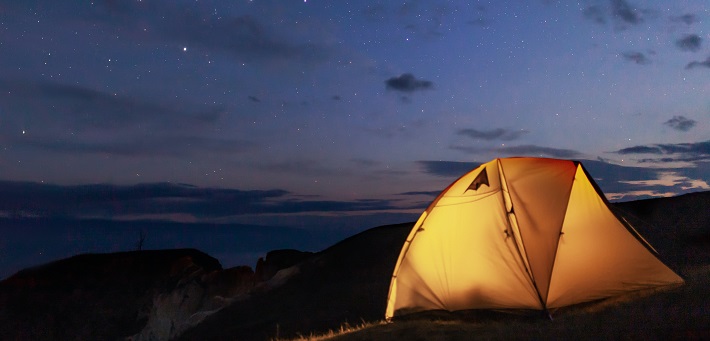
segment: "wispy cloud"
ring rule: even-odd
[[[510,141],[518,139],[530,131],[524,129],[516,130],[511,130],[500,128],[489,130],[480,130],[469,128],[465,129],[461,129],[456,132],[459,135],[466,136],[476,140],[483,140],[490,141],[495,140]]]
[[[18,146],[53,152],[72,153],[96,153],[121,156],[183,156],[206,150],[219,153],[236,153],[245,151],[255,146],[253,142],[237,139],[229,139],[207,136],[225,114],[225,110],[218,107],[193,107],[179,103],[164,103],[128,96],[117,95],[80,86],[46,82],[0,80],[0,107],[15,114],[10,116],[0,128],[4,139]],[[26,130],[28,134],[16,134],[20,130]]]
[[[323,62],[331,55],[332,49],[318,37],[324,33],[316,29],[308,30],[301,22],[298,32],[290,27],[291,23],[281,23],[267,22],[248,14],[231,13],[227,11],[218,11],[210,6],[198,6],[184,2],[159,0],[155,1],[121,1],[103,0],[93,1],[90,6],[68,6],[64,3],[48,0],[37,0],[29,2],[16,2],[12,4],[16,12],[29,9],[33,5],[52,12],[57,25],[71,29],[92,29],[105,32],[117,32],[139,45],[152,44],[182,46],[201,49],[209,54],[221,54],[241,62],[258,63],[287,62],[305,64],[315,64]],[[305,30],[308,37],[303,36]]]
[[[667,144],[656,144],[635,146],[621,149],[614,152],[623,155],[646,154],[663,156],[664,157],[645,158],[638,161],[645,162],[662,163],[683,161],[687,162],[698,161],[710,161],[710,140],[708,141],[689,143]]]
[[[664,125],[668,126],[676,130],[685,132],[688,131],[695,126],[697,122],[684,116],[674,116],[674,117],[665,122],[664,121]]]
[[[620,22],[629,24],[634,25],[641,23],[642,19],[641,14],[639,9],[633,6],[624,0],[611,0],[610,4],[611,6],[611,13],[614,19]]]
[[[414,191],[399,193],[399,195],[410,196],[436,196],[442,192],[440,190],[436,190],[434,191]]]
[[[688,192],[710,189],[707,181],[697,176],[702,173],[706,170],[698,170],[696,175],[691,169],[653,168],[620,165],[602,161],[581,159],[582,163],[602,189],[609,200],[630,200],[653,197],[676,195]],[[451,178],[452,181],[458,177],[478,167],[481,163],[469,162],[441,161],[418,161],[424,172],[434,176]],[[438,192],[432,191],[430,192],[420,192],[402,193],[406,195],[426,195],[435,196]]]
[[[622,53],[621,56],[625,59],[629,61],[631,61],[637,64],[642,65],[650,64],[650,60],[644,53],[638,52],[625,52],[627,53]]]
[[[58,140],[51,138],[30,136],[15,140],[17,145],[58,153],[81,154],[98,154],[129,157],[144,157],[161,156],[178,157],[201,154],[206,150],[212,153],[241,153],[252,149],[257,145],[250,141],[231,139],[219,139],[194,136],[171,136],[147,135],[122,138],[107,139],[103,141],[92,141],[81,139],[68,139]]]
[[[597,23],[602,24],[606,23],[607,19],[606,18],[606,14],[600,6],[592,5],[585,8],[582,12],[584,18],[591,20]]]
[[[700,50],[702,43],[702,38],[696,34],[689,34],[676,41],[676,46],[680,49],[685,51],[696,52]]]
[[[710,68],[710,58],[709,56],[706,60],[702,61],[693,61],[687,64],[685,68],[686,69],[705,68]]]
[[[166,1],[132,2],[96,1],[94,6],[90,6],[91,10],[84,19],[88,21],[99,21],[99,24],[127,28],[134,39],[145,41],[171,41],[176,44],[200,47],[215,52],[223,52],[243,61],[254,62],[265,62],[277,60],[289,60],[309,63],[323,61],[328,54],[328,49],[323,45],[307,41],[300,42],[283,32],[279,32],[275,26],[264,25],[259,19],[250,15],[232,16],[225,14],[216,15],[204,6],[190,6],[177,2]],[[139,29],[147,26],[150,30]],[[167,16],[172,20],[164,20]]]
[[[697,16],[691,13],[687,13],[682,15],[677,16],[673,16],[669,19],[673,22],[679,22],[683,23],[687,25],[691,25],[697,22],[698,20]]]
[[[590,4],[582,10],[582,16],[587,19],[599,24],[605,24],[609,22],[613,23],[618,29],[624,29],[630,26],[638,25],[644,21],[643,15],[648,11],[640,8],[625,0],[610,0],[607,2],[598,1]]]
[[[190,108],[182,103],[164,103],[116,94],[81,86],[49,82],[33,82],[21,80],[0,80],[0,98],[5,102],[1,105],[9,111],[29,115],[28,120],[42,120],[73,131],[94,130],[98,129],[109,131],[129,130],[140,127],[154,132],[179,129],[186,127],[198,127],[213,124],[224,114],[220,107]]]
[[[574,150],[548,147],[533,145],[518,145],[516,146],[507,146],[487,148],[483,147],[457,146],[450,146],[451,149],[460,151],[471,154],[487,153],[491,153],[509,156],[544,156],[567,159],[579,157],[583,154]]]
[[[496,149],[496,150],[508,155],[520,155],[543,156],[550,156],[560,158],[572,158],[580,156],[582,154],[580,152],[573,150],[532,145],[521,145],[517,146],[512,146],[500,147]]]
[[[682,169],[630,166],[594,160],[581,160],[582,163],[602,189],[609,200],[631,200],[645,198],[676,195],[690,191],[703,190],[703,185],[697,182],[694,174],[687,172],[687,169]]]
[[[300,200],[292,193],[283,189],[251,190],[204,188],[184,184],[162,183],[153,183],[125,186],[104,184],[92,185],[64,186],[26,182],[0,181],[0,212],[5,216],[30,216],[119,219],[146,216],[167,218],[176,216],[191,217],[197,220],[218,220],[241,215],[322,212],[359,212],[401,209],[393,200],[377,199],[344,201],[322,200]]]
[[[386,88],[389,89],[402,92],[409,93],[420,90],[425,90],[433,88],[433,82],[427,80],[417,79],[413,74],[409,73],[404,73],[402,75],[390,78],[385,81]]]

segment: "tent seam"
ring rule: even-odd
[[[515,217],[518,228],[520,231],[520,225],[518,224],[513,202],[511,197],[509,199],[511,208],[509,212],[506,206],[506,219],[508,222],[508,228],[510,229],[516,250],[524,266],[538,299],[542,306],[543,310],[547,310],[546,304],[543,300],[536,282],[533,276],[529,260],[527,256],[527,252],[524,248],[524,243],[521,235],[520,244],[519,246],[515,237],[515,231],[513,231],[511,221],[511,215]],[[499,179],[501,189],[500,191],[504,201],[506,203],[505,191],[510,196],[508,187],[502,163],[500,158],[497,158],[498,163]],[[506,186],[503,188],[503,182],[506,181]],[[521,247],[525,253],[525,257],[521,251]]]

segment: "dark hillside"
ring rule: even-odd
[[[0,283],[0,339],[83,340],[87,339],[108,340],[132,337],[136,340],[152,339],[213,340],[263,340],[304,335],[338,329],[344,323],[354,324],[382,321],[392,272],[403,243],[413,224],[406,223],[373,228],[346,239],[320,252],[314,254],[292,250],[271,251],[261,262],[256,274],[248,267],[238,267],[224,270],[214,258],[194,249],[125,252],[109,254],[84,254],[21,271]],[[674,316],[673,324],[689,330],[697,330],[697,316],[708,316],[704,301],[692,297],[707,287],[707,269],[710,260],[710,191],[669,198],[654,199],[612,204],[613,209],[636,227],[640,234],[656,248],[665,262],[689,281],[682,289],[650,301],[648,307],[632,305],[617,318],[614,312],[605,312],[609,319],[630,322],[641,312],[654,310],[654,316]],[[595,321],[560,312],[556,319],[576,319],[587,327]],[[525,320],[523,330],[538,330],[541,325]],[[403,332],[403,338],[419,337],[417,333]],[[500,325],[503,330],[511,320],[506,318]],[[564,331],[565,338],[578,335]],[[405,326],[404,321],[398,321],[394,326]],[[658,318],[652,323],[661,323],[664,318]]]
[[[278,336],[290,336],[335,328],[345,322],[358,323],[362,320],[371,321],[382,319],[391,275],[403,241],[412,227],[412,223],[376,227],[346,239],[315,255],[310,259],[297,265],[298,271],[284,284],[263,295],[256,295],[252,298],[229,306],[182,335],[181,340],[264,340]]]
[[[212,272],[222,269],[217,260],[197,250],[190,249],[160,251],[140,251],[109,254],[84,254],[21,271],[0,283],[0,340],[108,340],[137,333],[145,326],[153,301],[154,294],[175,287],[187,274]]]
[[[390,277],[403,242],[413,223],[409,223],[375,228],[345,240],[319,253],[313,258],[298,265],[299,273],[295,274],[284,284],[265,295],[256,295],[252,298],[232,305],[207,319],[201,324],[183,334],[182,340],[213,339],[246,339],[263,340],[277,336],[286,337],[338,328],[345,322],[354,323],[378,321],[383,318]],[[613,204],[612,209],[636,226],[637,230],[659,251],[661,258],[682,275],[682,270],[710,262],[710,245],[707,237],[710,230],[710,215],[707,208],[710,201],[710,192],[701,192],[670,198],[653,199]]]
[[[627,219],[649,243],[659,252],[661,259],[673,268],[681,268],[687,265],[710,263],[710,191],[687,194],[675,197],[649,199],[618,203],[613,205],[618,213]]]

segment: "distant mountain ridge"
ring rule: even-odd
[[[225,266],[247,265],[254,266],[258,258],[263,256],[270,250],[287,248],[314,251],[319,250],[343,238],[343,234],[329,233],[294,227],[235,224],[182,223],[163,221],[136,221],[82,220],[63,218],[28,218],[16,219],[0,218],[0,235],[4,235],[0,243],[0,280],[24,268],[83,253],[99,253],[138,250],[189,248],[199,249],[217,258]],[[142,245],[138,245],[142,238]]]

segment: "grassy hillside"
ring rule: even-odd
[[[132,335],[145,336],[149,339],[167,339],[166,334],[184,340],[287,340],[291,338],[353,340],[583,339],[710,339],[710,297],[707,293],[710,279],[710,191],[671,198],[645,200],[612,205],[615,211],[633,224],[660,254],[662,260],[687,280],[686,285],[654,293],[634,293],[612,299],[575,306],[553,312],[553,321],[536,311],[523,316],[481,310],[455,313],[427,312],[401,317],[390,323],[382,322],[392,271],[403,243],[414,223],[408,223],[376,227],[351,237],[315,254],[281,252],[272,263],[295,265],[267,275],[264,267],[256,280],[253,270],[236,268],[223,270],[217,260],[197,250],[143,251],[77,256],[22,271],[0,282],[0,339],[33,339],[52,340],[117,339]]]
[[[615,211],[633,224],[638,231],[658,250],[662,259],[686,280],[685,285],[652,292],[634,293],[619,297],[567,308],[553,313],[553,321],[543,317],[518,316],[490,313],[466,313],[452,314],[444,312],[428,313],[386,323],[382,320],[368,322],[351,327],[347,325],[324,334],[309,334],[295,340],[333,340],[344,341],[367,340],[412,340],[531,339],[588,340],[611,339],[642,340],[710,340],[710,296],[706,293],[710,284],[710,192],[700,192],[672,198],[661,198],[619,203],[612,205]]]
[[[387,323],[379,321],[320,335],[311,335],[293,339],[301,340],[374,341],[383,340],[501,340],[610,340],[705,340],[710,339],[710,295],[706,295],[710,282],[710,266],[697,266],[685,273],[687,282],[684,286],[653,293],[635,294],[573,308],[555,313],[553,320],[542,317],[527,317],[499,315],[485,316],[474,316],[462,314],[431,314]]]
[[[412,223],[377,227],[349,238],[317,254],[291,269],[292,275],[286,283],[262,293],[256,293],[248,299],[237,302],[208,318],[199,325],[182,335],[180,340],[264,340],[278,336],[292,336],[312,332],[324,332],[345,322],[375,321],[382,318],[392,270],[400,250],[402,242],[411,228]]]
[[[474,314],[464,315],[443,313],[415,316],[389,324],[382,323],[391,272],[403,242],[412,224],[406,224],[378,227],[347,239],[321,252],[293,269],[292,276],[280,287],[235,303],[209,318],[182,336],[186,340],[210,339],[231,340],[263,340],[325,334],[330,330],[339,330],[344,324],[369,326],[362,330],[332,337],[347,340],[451,340],[476,338],[489,339],[656,339],[666,336],[678,339],[706,337],[710,319],[710,299],[705,290],[710,282],[710,245],[708,237],[710,233],[710,191],[671,198],[645,200],[614,205],[618,213],[634,224],[638,230],[661,254],[661,258],[688,281],[687,285],[662,293],[641,298],[632,296],[623,297],[629,302],[605,301],[556,312],[553,321],[539,316],[525,317],[495,314]]]

